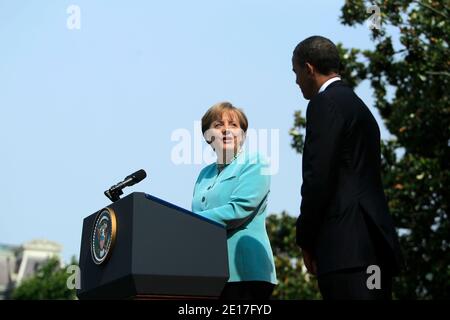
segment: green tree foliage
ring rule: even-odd
[[[273,299],[281,299],[285,300],[290,299],[321,299],[315,278],[307,273],[303,263],[302,255],[295,241],[295,218],[283,212],[281,215],[270,215],[267,219],[267,229],[275,258],[277,276],[279,283],[276,287],[273,294]]]
[[[67,288],[67,280],[70,275],[65,268],[61,268],[59,260],[55,258],[52,258],[47,261],[37,272],[34,276],[24,280],[13,292],[12,298],[18,300],[48,300],[52,299],[69,300],[75,299],[75,289],[72,290]],[[73,258],[72,264],[76,264],[76,262]]]
[[[450,73],[450,54],[449,50],[450,26],[450,2],[444,1],[424,0],[420,1],[396,0],[373,1],[355,0],[346,2],[342,8],[341,22],[346,26],[365,25],[371,13],[366,10],[374,4],[380,8],[381,28],[368,29],[375,46],[374,50],[347,49],[339,45],[342,62],[342,78],[354,88],[363,80],[369,80],[374,93],[376,107],[393,138],[389,141],[383,141],[382,150],[383,181],[390,210],[398,229],[407,269],[394,282],[394,296],[401,299],[430,299],[450,297],[450,267],[449,242],[450,226],[448,214],[449,205],[450,121],[449,87]],[[297,111],[291,132],[293,149],[302,153],[305,121],[301,113]],[[393,39],[389,30],[399,30],[399,39]]]

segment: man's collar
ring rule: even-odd
[[[336,76],[334,77],[327,80],[327,81],[323,83],[318,92],[319,93],[323,92],[330,84],[336,81],[340,81],[342,79],[338,76]]]

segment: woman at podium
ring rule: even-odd
[[[192,205],[192,211],[221,224],[227,228],[227,242],[230,277],[221,294],[221,299],[269,299],[277,282],[273,255],[266,229],[265,221],[267,213],[267,203],[270,186],[270,177],[265,159],[259,153],[251,154],[244,152],[242,147],[245,140],[248,124],[247,118],[243,111],[235,107],[230,102],[222,102],[211,107],[202,118],[202,131],[206,141],[213,149],[218,157],[216,163],[210,164],[201,171],[195,184]]]

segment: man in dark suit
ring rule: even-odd
[[[303,154],[303,175],[301,212],[297,222],[297,244],[302,248],[305,264],[309,272],[317,274],[320,291],[324,299],[391,299],[392,276],[399,271],[401,260],[397,235],[387,205],[381,181],[380,150],[380,131],[375,119],[365,104],[338,76],[340,62],[337,48],[330,40],[319,36],[313,36],[299,43],[294,51],[292,60],[297,82],[306,100],[310,100],[307,108],[305,144]]]

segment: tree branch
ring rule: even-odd
[[[440,71],[427,71],[426,74],[435,75],[441,75],[445,76],[450,77],[450,72]]]
[[[414,0],[416,1],[412,1],[420,5],[421,6],[426,8],[434,12],[439,15],[440,15],[446,19],[450,19],[449,18],[445,13],[441,12],[430,6],[418,0]]]

